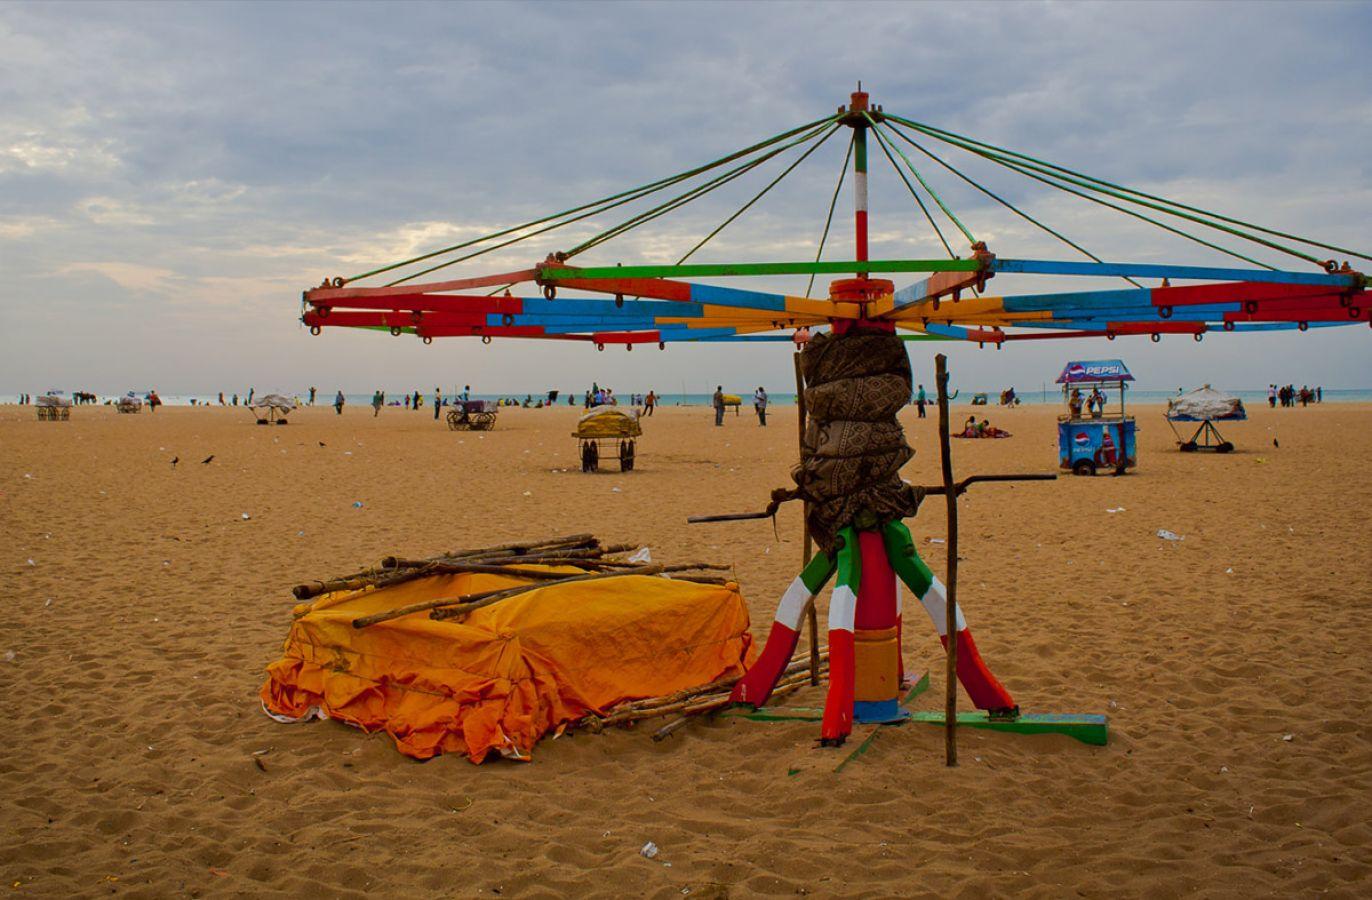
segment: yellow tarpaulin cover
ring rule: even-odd
[[[446,752],[461,752],[479,764],[490,751],[527,760],[536,741],[548,732],[626,700],[658,696],[744,672],[752,650],[747,609],[736,584],[706,585],[651,576],[630,576],[583,583],[552,585],[476,610],[463,621],[430,619],[425,611],[356,630],[351,623],[357,617],[431,599],[456,596],[527,583],[507,576],[463,574],[435,576],[386,588],[328,594],[298,608],[280,660],[271,664],[261,694],[264,709],[277,720],[292,721],[325,716],[391,735],[401,753],[422,759]]]
[[[580,416],[575,436],[581,439],[626,437],[637,437],[643,433],[637,412],[632,409],[623,409],[607,406],[600,406]]]

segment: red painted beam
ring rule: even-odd
[[[559,288],[574,288],[597,292],[682,302],[689,302],[691,298],[691,287],[689,283],[671,281],[663,279],[635,278],[621,279],[575,279],[559,280],[557,284]]]
[[[431,293],[525,282],[533,280],[538,273],[534,269],[439,282],[408,284],[389,287],[353,287],[333,288],[319,287],[306,291],[304,295],[306,300],[310,302],[365,297],[386,297],[420,293]]]
[[[1228,302],[1269,301],[1328,296],[1337,299],[1341,292],[1326,285],[1303,285],[1242,282],[1155,288],[1150,293],[1155,306],[1195,305]]]
[[[518,297],[495,297],[480,295],[438,295],[414,293],[404,295],[312,301],[316,307],[339,309],[448,311],[480,313],[519,314],[523,312],[523,299]]]
[[[596,343],[605,344],[626,344],[657,343],[661,341],[660,332],[656,330],[639,332],[595,332],[591,337]]]
[[[484,326],[487,321],[485,314],[429,313],[418,314],[407,311],[392,311],[388,312],[368,311],[355,312],[347,311],[334,311],[322,316],[318,311],[307,311],[302,318],[306,326],[333,327],[411,327],[424,323],[436,325]]]
[[[1163,334],[1193,334],[1204,333],[1208,327],[1205,323],[1191,322],[1171,322],[1163,321],[1146,323],[1132,322],[1111,322],[1107,324],[1106,331],[1107,335],[1111,333],[1118,335]]]

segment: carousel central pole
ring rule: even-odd
[[[867,124],[863,114],[869,109],[868,94],[859,90],[851,95],[849,111],[855,118],[852,124],[854,131],[854,189],[855,211],[855,260],[868,261],[868,177],[866,143]],[[858,277],[866,277],[867,272],[857,272]]]

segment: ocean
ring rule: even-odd
[[[1372,388],[1358,389],[1326,389],[1323,394],[1324,403],[1372,403]],[[665,393],[659,396],[663,406],[710,406],[712,401],[711,393]],[[1146,403],[1161,404],[1177,395],[1176,390],[1153,390],[1133,389],[1126,392],[1126,403]],[[218,406],[217,393],[207,395],[162,393],[161,397],[165,404],[181,406],[208,404]],[[1029,405],[1058,405],[1063,403],[1061,391],[1051,387],[1045,392],[1041,390],[1026,391],[1019,395],[1022,403]],[[1249,405],[1266,404],[1266,388],[1259,390],[1230,391]],[[515,399],[522,403],[527,393],[520,394],[473,393],[471,398],[484,400]],[[370,393],[344,393],[348,406],[369,406],[373,397]],[[787,406],[795,404],[795,393],[769,393],[769,400],[772,405]],[[954,405],[968,405],[976,391],[962,387],[953,398]],[[333,392],[320,392],[316,398],[316,405],[332,405]],[[404,394],[387,392],[386,400],[389,407],[403,402]],[[992,407],[998,403],[999,389],[986,391]],[[746,406],[751,406],[752,391],[738,391]],[[567,406],[568,393],[560,391],[557,406]],[[572,392],[573,405],[581,405],[583,392]],[[617,396],[626,402],[631,391],[617,391]],[[547,392],[530,395],[533,401],[546,398]],[[102,395],[99,402],[116,399],[118,395]],[[425,392],[424,404],[432,404],[432,394]],[[297,395],[303,404],[308,395],[306,391]],[[1105,392],[1113,400],[1118,394],[1112,389]],[[11,395],[3,401],[12,403],[15,398]],[[226,395],[227,406],[232,395]]]

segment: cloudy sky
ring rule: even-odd
[[[528,342],[435,341],[332,330],[311,338],[298,322],[301,289],[663,177],[833,111],[860,80],[885,109],[1143,189],[1359,249],[1371,247],[1372,4],[1342,4],[580,4],[83,4],[0,2],[0,394],[54,387],[112,392],[156,386],[166,393],[342,387],[351,392],[470,383],[480,392],[579,388],[594,378],[627,390],[789,385],[785,347],[682,346],[628,353]],[[1363,327],[1276,335],[1020,345],[998,352],[945,343],[957,381],[970,388],[1036,387],[1070,356],[1123,355],[1148,388],[1207,382],[1249,389],[1277,380],[1372,388],[1372,332]],[[803,259],[813,254],[845,147],[835,138],[696,257],[699,261]],[[1108,259],[1225,264],[1215,253],[973,161],[967,170]],[[588,264],[673,261],[772,177],[762,169],[678,213],[578,258]],[[881,157],[873,159],[874,257],[935,257],[943,252]],[[944,176],[935,181],[964,221],[1002,257],[1074,258],[1066,249]],[[524,266],[618,221],[610,215],[452,272]],[[850,195],[843,194],[831,258],[851,257]],[[912,345],[917,374],[928,380],[930,345]],[[1000,277],[995,292],[1024,292],[1044,286]],[[803,280],[757,285],[794,292]]]

